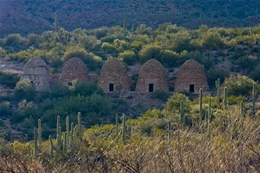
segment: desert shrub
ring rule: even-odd
[[[24,99],[18,103],[18,107],[12,116],[11,115],[10,121],[13,123],[18,123],[22,121],[26,118],[29,118],[30,116],[34,119],[37,119],[38,118],[38,114],[34,104],[31,100],[31,102],[27,102],[27,101],[28,100]]]
[[[29,34],[27,37],[28,43],[30,46],[35,46],[33,47],[38,48],[41,42],[41,36],[37,34]]]
[[[102,63],[102,59],[98,56],[97,56],[93,53],[89,53],[82,48],[74,47],[72,47],[66,51],[63,57],[62,56],[63,61],[66,61],[70,59],[70,58],[77,57],[81,59],[84,63],[88,64],[88,68],[91,70],[94,70],[101,67]]]
[[[20,36],[22,35],[18,34],[11,34],[6,37],[5,36],[5,40],[4,47],[7,52],[7,53],[11,53],[18,52],[21,50],[22,50],[26,49],[28,42],[27,44],[27,40]]]
[[[31,59],[32,57],[33,59],[33,55],[28,52],[24,51],[21,51],[17,53],[16,53],[14,58],[13,56],[13,58],[18,60],[19,62],[23,61],[27,61]]]
[[[162,100],[163,101],[167,101],[169,97],[169,93],[162,90],[158,90],[154,91],[151,95],[151,98],[156,99]]]
[[[107,53],[115,55],[119,52],[118,51],[115,45],[107,42],[103,42],[101,48]]]
[[[159,62],[161,57],[160,53],[161,55],[160,50],[160,46],[155,45],[151,45],[152,44],[148,45],[144,45],[140,51],[139,52],[139,60],[143,63],[150,59],[154,59],[152,58],[159,60]]]
[[[192,49],[190,42],[191,41],[191,37],[188,31],[182,30],[181,30],[175,34],[172,34],[170,35],[169,44],[170,49],[178,53],[182,52],[184,50],[191,51]]]
[[[220,83],[223,83],[225,78],[229,76],[229,75],[228,71],[218,69],[214,69],[212,68],[208,70],[207,73],[207,77],[208,83],[210,88],[214,88],[215,86],[215,82],[219,77],[220,79]]]
[[[121,53],[120,53],[118,58],[124,60],[122,61],[129,65],[132,65],[137,59],[137,58],[134,52],[132,51],[126,50],[128,51],[125,51]]]
[[[6,52],[1,46],[0,48],[0,57],[5,57],[6,56]]]
[[[141,24],[137,27],[136,32],[139,34],[146,35],[150,35],[152,32],[152,28],[145,25],[146,24]]]
[[[182,59],[180,55],[173,51],[169,50],[161,50],[160,52],[161,60],[162,64],[166,67],[176,67],[182,63],[183,63],[184,59]]]
[[[258,62],[257,57],[251,56],[247,56],[239,58],[237,63],[241,68],[250,72],[253,71],[256,66],[257,66]]]
[[[90,32],[93,32],[94,34],[97,38],[98,39],[103,38],[101,37],[105,37],[108,32],[109,28],[105,27],[102,27],[95,29]]]
[[[0,103],[0,116],[2,116],[6,117],[6,116],[11,114],[10,106],[11,106],[10,102],[6,101],[4,101]]]
[[[232,95],[237,96],[241,95],[244,96],[250,94],[251,94],[253,86],[253,82],[255,82],[250,78],[245,76],[237,75],[225,79],[224,84],[224,85],[227,89],[228,95]]]
[[[184,110],[185,112],[189,112],[190,110],[191,102],[187,96],[183,94],[177,93],[179,94],[173,94],[167,101],[164,108],[164,111],[166,115],[170,116],[176,113],[179,113],[180,109],[180,103],[183,99],[184,103]]]
[[[240,94],[240,96],[236,96],[232,95],[233,96],[229,96],[227,99],[227,102],[230,104],[238,104],[236,105],[240,104],[241,101],[245,102],[246,100],[245,96],[241,96]]]
[[[8,87],[13,88],[17,85],[16,84],[19,80],[19,76],[17,74],[10,72],[4,72],[0,71],[0,84],[3,85],[7,86]]]
[[[100,95],[104,95],[104,93],[103,89],[96,85],[95,83],[91,82],[77,82],[74,87],[76,88],[73,90],[73,94],[76,95],[86,96],[90,96],[91,94],[96,93]]]
[[[221,37],[221,35],[217,32],[206,32],[208,33],[204,35],[202,39],[202,46],[208,49],[215,49],[220,48],[224,46],[224,42]]]
[[[84,35],[80,37],[79,40],[80,45],[82,45],[82,47],[89,51],[92,51],[95,46],[96,46],[97,42],[97,38],[94,36]]]
[[[28,101],[30,101],[34,99],[35,93],[35,88],[29,79],[25,79],[23,80],[18,82],[15,87],[14,90],[14,99],[18,101],[25,99]]]
[[[260,80],[260,68],[258,65],[250,74],[250,78],[252,78],[254,80],[259,82]]]

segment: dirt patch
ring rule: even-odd
[[[3,57],[0,57],[0,71],[4,71],[5,72],[9,71],[13,73],[19,74],[23,74],[23,67],[25,63],[21,62],[19,62],[11,61]]]

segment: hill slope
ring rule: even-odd
[[[226,26],[231,27],[256,25],[260,20],[258,9],[260,9],[260,2],[252,0],[229,0],[228,2],[225,0],[210,0],[206,1],[198,0],[174,0],[176,1],[168,0],[84,0],[80,1],[76,0],[43,0],[39,1],[25,0],[0,0],[0,38],[11,33],[18,33],[25,34],[33,32],[40,33],[46,30],[51,30],[54,20],[53,14],[56,13],[57,17],[58,25],[68,30],[71,30],[78,27],[85,28],[96,28],[102,26],[122,25],[123,18],[126,18],[128,28],[144,23],[153,27],[165,22],[169,22],[190,28],[196,28],[202,24],[206,24],[209,26]]]

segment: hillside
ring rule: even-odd
[[[211,27],[218,26],[233,27],[250,26],[255,25],[260,21],[259,12],[260,2],[251,0],[230,0],[227,2],[224,0],[211,0],[207,1],[197,0],[193,1],[187,0],[175,0],[177,1],[161,0],[157,1],[153,0],[145,0],[141,1],[135,0],[86,0],[82,1],[72,0],[44,0],[40,1],[22,0],[0,0],[0,37],[4,37],[8,34],[13,33],[27,34],[33,32],[38,33],[42,33],[43,31],[52,29],[54,21],[54,13],[57,13],[57,24],[67,30],[72,30],[79,27],[88,29],[106,26],[122,25],[123,18],[126,18],[128,30],[142,23],[152,27],[157,27],[159,24],[167,22],[175,23],[181,26],[192,28],[198,28],[199,25],[205,24]]]

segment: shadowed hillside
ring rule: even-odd
[[[259,9],[260,2],[251,0],[229,0],[228,2],[225,0],[211,0],[207,1],[197,0],[193,1],[187,0],[177,0],[173,1],[165,0],[161,0],[157,1],[153,0],[144,0],[140,1],[136,0],[85,0],[81,1],[73,0],[43,0],[39,1],[25,0],[0,0],[0,36],[2,37],[11,33],[18,33],[25,34],[33,32],[38,33],[52,29],[54,21],[54,13],[57,13],[57,25],[62,27],[67,30],[71,30],[79,27],[89,29],[104,26],[122,25],[123,18],[126,18],[127,22],[127,26],[129,29],[142,23],[144,23],[149,26],[155,27],[162,23],[167,22],[175,23],[181,26],[192,28],[196,28],[203,24],[210,26],[220,26],[235,27],[256,25],[260,19],[259,14]]]

